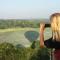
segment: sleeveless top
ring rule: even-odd
[[[47,48],[51,48],[60,49],[60,42],[56,41],[57,40],[52,40],[52,37],[44,41],[44,43]]]

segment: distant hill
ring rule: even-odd
[[[0,19],[0,29],[10,28],[19,27],[32,27],[36,28],[39,27],[41,22],[44,22],[46,24],[46,28],[47,27],[51,26],[48,24],[50,23],[49,19]]]
[[[30,21],[35,21],[39,23],[40,22],[50,23],[49,19],[0,19],[1,20],[18,20],[27,21],[25,20]]]

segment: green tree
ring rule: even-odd
[[[42,48],[44,49],[39,49],[34,52],[30,59],[31,60],[50,60],[50,57],[49,52],[47,48]]]

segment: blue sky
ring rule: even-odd
[[[59,12],[60,12],[60,0],[0,0],[0,19],[7,19],[7,18],[11,19],[9,18],[14,19],[25,19],[38,18],[38,19],[41,18],[49,18],[49,17],[52,13]]]

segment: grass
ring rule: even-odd
[[[25,38],[25,33],[28,31],[35,31],[39,33],[39,28],[10,28],[12,29],[8,28],[10,29],[0,29],[0,43],[5,42],[11,43],[15,45],[21,44],[23,46],[28,46],[32,43],[31,42],[26,36]],[[44,38],[47,39],[50,37],[51,37],[51,32],[50,28],[46,28],[48,29],[45,29]],[[27,35],[31,38],[32,37],[34,37],[32,33],[31,34],[30,36],[29,34]],[[39,40],[39,37],[36,39]]]
[[[7,29],[0,29],[0,32],[12,32],[17,31],[26,30],[30,30],[34,28],[9,28]]]

